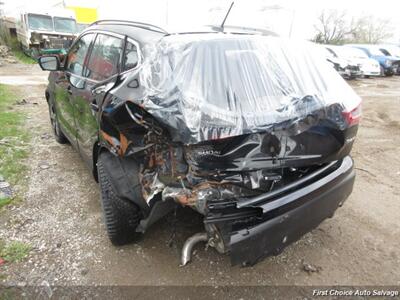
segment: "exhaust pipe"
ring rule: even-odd
[[[204,242],[208,241],[208,238],[207,233],[203,232],[205,233],[197,233],[190,237],[186,240],[182,249],[181,260],[181,265],[179,266],[184,266],[191,261],[191,257],[193,246],[199,242]]]

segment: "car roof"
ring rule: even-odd
[[[144,23],[113,20],[104,20],[92,23],[89,27],[82,31],[82,34],[92,31],[104,31],[112,33],[125,35],[132,38],[138,42],[142,45],[153,43],[157,41],[162,37],[169,34],[161,28],[153,25]]]
[[[159,27],[151,24],[139,22],[119,20],[100,20],[93,23],[82,32],[82,34],[92,31],[103,31],[125,35],[139,42],[142,46],[155,43],[163,37],[172,34],[188,34],[211,33],[219,33],[222,31],[220,27],[212,26],[204,26],[202,30],[171,32],[170,33]],[[247,27],[231,26],[226,26],[223,32],[230,33],[256,35],[256,34],[260,35],[277,36],[274,32],[263,29]]]

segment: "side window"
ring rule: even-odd
[[[332,57],[337,57],[336,53],[332,50],[328,48],[326,49],[334,56]]]
[[[123,60],[123,70],[121,71],[127,71],[127,70],[135,68],[138,64],[139,61],[138,50],[135,44],[131,43],[132,42],[127,41],[126,47]]]
[[[85,58],[91,42],[93,38],[94,34],[89,34],[85,35],[79,40],[77,42],[71,49],[68,54],[67,61],[67,65],[66,70],[71,73],[77,75],[82,75],[83,66],[85,61]]]
[[[88,78],[92,79],[96,81],[102,81],[118,73],[119,65],[122,52],[123,40],[119,38],[103,34],[98,34],[93,47],[87,66],[84,72],[84,76]]]

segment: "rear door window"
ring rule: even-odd
[[[68,54],[67,61],[67,65],[66,70],[71,73],[75,75],[82,75],[83,66],[84,66],[86,56],[91,42],[94,36],[94,34],[86,34],[77,41],[71,49]]]
[[[84,71],[84,76],[95,81],[103,81],[109,78],[118,73],[119,68],[123,49],[123,40],[117,37],[112,36],[104,34],[98,34],[93,46],[89,60],[87,65]]]

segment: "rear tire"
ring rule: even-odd
[[[138,206],[131,201],[130,200],[119,197],[110,179],[110,176],[105,168],[104,159],[111,159],[108,152],[104,152],[99,155],[97,167],[98,171],[98,177],[101,189],[101,198],[104,220],[108,236],[113,245],[119,246],[127,244],[136,240],[142,235],[136,231],[136,230],[142,217],[142,214]],[[135,189],[139,193],[140,189],[139,186]],[[137,173],[137,169],[132,171]]]

